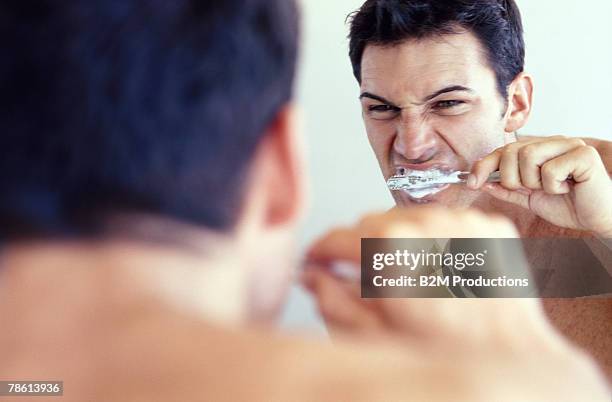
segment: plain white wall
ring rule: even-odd
[[[303,109],[312,196],[308,216],[300,240],[302,250],[319,235],[332,226],[350,223],[366,211],[387,209],[392,206],[392,200],[386,189],[376,161],[369,147],[361,120],[358,87],[352,75],[348,54],[346,16],[362,4],[363,0],[303,0],[303,40],[298,86],[298,99]],[[518,0],[524,21],[527,61],[525,70],[533,74],[536,85],[534,110],[529,124],[522,132],[526,134],[592,136],[612,140],[612,23],[609,19],[612,14],[612,2],[608,0]],[[284,328],[310,329],[323,334],[322,326],[310,300],[297,286],[292,291],[282,322]]]

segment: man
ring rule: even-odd
[[[522,237],[612,237],[612,183],[597,149],[579,139],[559,137],[518,140],[516,132],[525,125],[532,111],[533,78],[524,72],[524,47],[520,13],[513,0],[477,0],[473,1],[435,0],[368,0],[350,19],[350,56],[355,76],[359,84],[363,117],[369,141],[376,155],[385,179],[405,170],[427,171],[433,169],[448,171],[473,171],[466,185],[441,185],[422,198],[400,190],[392,193],[398,207],[410,207],[425,203],[456,207],[476,207],[484,211],[502,213],[515,223]],[[612,298],[593,300],[543,300],[550,318],[567,336],[596,355],[612,379]],[[556,261],[546,256],[566,250],[532,249],[528,259],[540,269],[556,269]],[[344,310],[344,305],[327,306],[326,322],[333,323],[334,310]],[[498,169],[501,174],[501,184],[485,184],[487,177]],[[592,141],[604,156],[610,154],[610,142]]]
[[[285,0],[172,1],[160,2],[67,0],[62,2],[3,2],[0,8],[3,61],[0,73],[0,185],[0,235],[3,245],[0,256],[0,378],[4,380],[64,380],[64,401],[175,400],[253,401],[372,400],[487,401],[542,400],[608,400],[609,392],[591,360],[567,343],[546,323],[534,299],[505,304],[438,304],[436,317],[414,314],[415,303],[386,316],[385,302],[370,305],[380,311],[378,325],[399,326],[408,319],[431,332],[424,336],[368,342],[343,340],[333,348],[323,343],[274,335],[269,325],[280,305],[291,275],[291,241],[303,209],[303,174],[292,92],[298,36],[295,3]],[[425,209],[370,217],[363,226],[341,236],[349,248],[328,247],[332,242],[314,247],[311,257],[320,259],[330,253],[354,253],[359,236],[375,233],[419,237],[429,235],[440,219],[454,219],[445,236],[494,233],[512,238],[516,230],[507,220],[474,212]],[[474,333],[469,334],[448,318],[469,310],[473,315]]]
[[[468,186],[447,186],[424,198],[415,198],[404,192],[392,193],[398,205],[405,206],[434,201],[445,205],[462,206],[477,206],[488,210],[500,209],[515,220],[522,236],[550,233],[552,225],[546,225],[538,216],[550,212],[552,206],[531,205],[532,215],[520,208],[508,210],[509,205],[498,203],[475,189],[480,189],[489,173],[500,169],[502,186],[507,189],[543,190],[547,194],[567,193],[569,186],[555,176],[564,173],[552,169],[566,159],[582,161],[594,170],[587,186],[577,186],[576,192],[591,190],[602,195],[576,211],[590,216],[574,222],[557,221],[553,223],[559,233],[559,227],[588,231],[603,237],[612,236],[612,210],[609,206],[610,183],[600,157],[581,140],[560,138],[538,139],[517,143],[517,131],[526,124],[531,111],[533,86],[531,77],[523,71],[524,51],[520,13],[512,0],[462,2],[450,1],[398,1],[374,0],[366,2],[351,20],[350,56],[356,78],[360,85],[363,116],[370,141],[386,180],[400,169],[425,170],[436,168],[447,170],[475,170]],[[507,201],[518,197],[503,196],[497,187],[484,187],[488,194]],[[577,168],[563,165],[559,170],[572,170]],[[492,152],[491,157],[476,163]],[[601,140],[599,146],[610,146]],[[532,202],[541,198],[539,192]]]

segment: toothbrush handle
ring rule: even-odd
[[[486,182],[494,183],[498,183],[501,182],[501,176],[500,171],[496,171],[492,173],[491,173],[487,179]],[[460,179],[462,183],[466,182],[470,172],[460,172],[457,177]],[[574,179],[572,175],[569,175],[566,180],[569,182],[575,183]]]
[[[486,182],[500,182],[501,180],[501,175],[499,171],[494,171],[496,172],[491,173],[487,179]],[[466,182],[470,172],[461,172],[458,176],[462,181],[462,182]]]
[[[491,173],[487,179],[487,182],[501,182],[501,175],[499,171],[494,171],[496,172]]]

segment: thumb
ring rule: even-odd
[[[530,209],[529,205],[530,205],[529,201],[531,192],[528,190],[509,190],[496,183],[488,183],[483,186],[482,190],[495,198],[521,207],[526,209]]]

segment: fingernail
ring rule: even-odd
[[[477,185],[477,179],[475,175],[474,174],[470,174],[467,179],[467,186],[471,188],[475,189]]]

